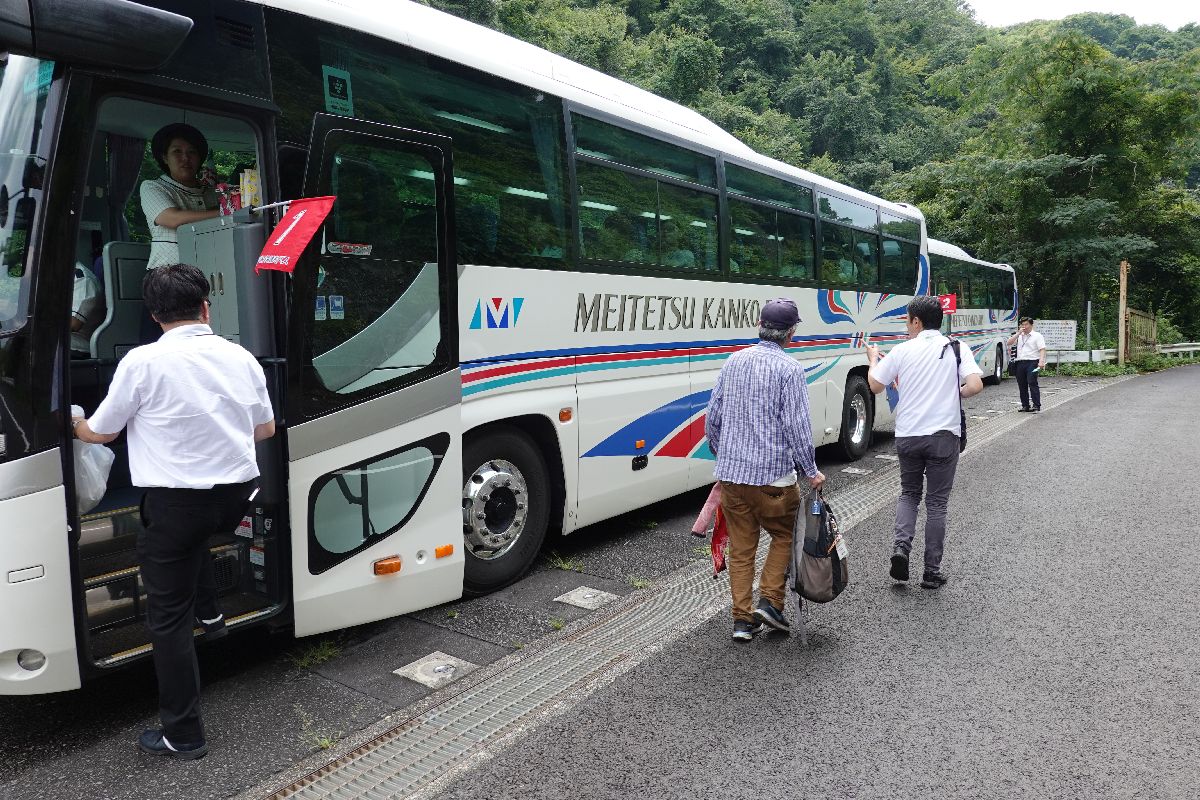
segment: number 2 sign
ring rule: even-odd
[[[945,294],[938,297],[941,308],[944,313],[955,313],[957,308],[957,298],[955,294]]]

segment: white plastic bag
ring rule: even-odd
[[[76,439],[73,443],[73,448],[78,514],[85,514],[95,508],[105,494],[110,471],[115,458],[115,453],[103,445],[86,443]],[[78,406],[72,406],[72,416],[83,416],[82,409]]]

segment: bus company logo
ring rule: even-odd
[[[498,297],[478,299],[472,316],[469,328],[473,330],[479,330],[485,327],[491,329],[502,328],[514,328],[517,324],[524,302],[525,298],[521,297],[504,298]]]

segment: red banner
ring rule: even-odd
[[[938,297],[941,308],[944,313],[956,313],[957,307],[957,296],[954,294],[945,294]]]
[[[291,273],[303,251],[317,231],[328,214],[336,198],[332,196],[296,199],[290,202],[288,211],[269,237],[256,263],[255,272],[265,269],[277,270]]]

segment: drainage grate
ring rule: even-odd
[[[683,567],[665,578],[653,593],[635,595],[617,607],[597,612],[580,628],[470,685],[455,684],[444,690],[445,696],[412,718],[270,795],[270,799],[299,798],[305,800],[376,799],[404,797],[441,783],[483,751],[503,746],[506,738],[520,734],[543,717],[569,706],[598,686],[634,666],[729,607],[728,583],[713,580],[707,562]],[[899,482],[899,465],[891,462],[861,482],[830,497],[846,532],[895,500]],[[1009,413],[971,427],[968,454],[1034,417]],[[1084,383],[1061,391],[1045,408],[1057,406],[1125,378]],[[759,553],[760,566],[766,554],[765,542]]]

